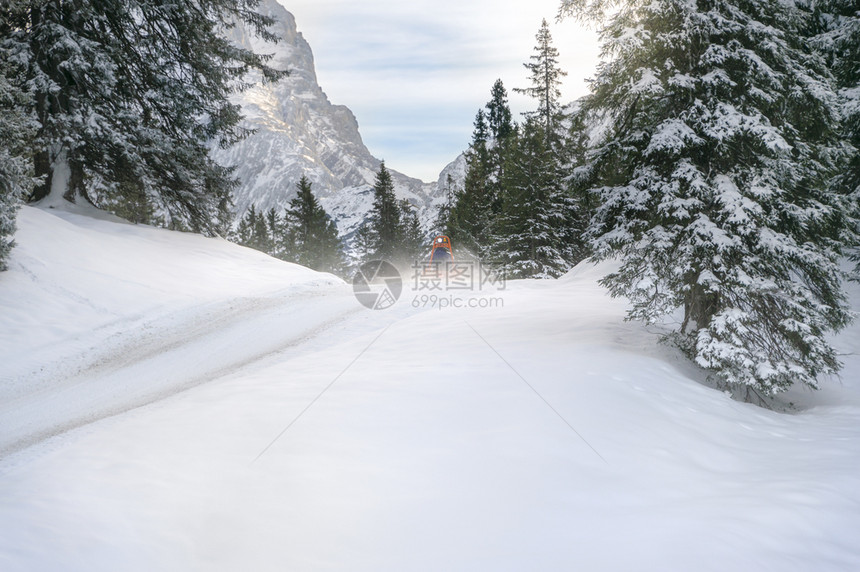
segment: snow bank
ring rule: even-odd
[[[208,331],[237,325],[252,315],[284,308],[301,293],[341,291],[347,287],[339,278],[280,261],[222,240],[125,223],[101,212],[71,205],[55,209],[23,208],[19,214],[17,241],[8,272],[0,273],[0,365],[0,454],[27,437],[43,436],[100,416],[95,411],[117,412],[154,396],[191,384],[193,378],[209,371],[198,364],[185,368],[167,359],[158,368],[150,358],[173,352],[201,360],[213,350],[204,345],[190,352],[187,341],[205,338]],[[209,359],[215,367],[223,368],[254,353],[240,346],[255,332],[232,329],[238,337],[231,345]],[[149,380],[143,372],[133,379],[119,371],[119,364],[148,369]],[[297,333],[297,323],[274,336],[278,341]],[[315,327],[325,320],[317,316],[300,324]]]
[[[257,252],[217,239],[95,218],[87,214],[24,207],[19,216],[17,242],[8,272],[0,275],[0,329],[5,332],[3,345],[0,349],[0,362],[8,365],[16,357],[39,346],[50,346],[120,322],[129,327],[137,319],[231,296],[253,296],[294,287],[300,284],[307,288],[340,282],[335,277],[319,274],[301,266],[283,263]]]

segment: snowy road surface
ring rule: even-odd
[[[739,403],[701,383],[705,376],[637,324],[623,322],[623,302],[609,299],[595,283],[602,270],[581,266],[559,281],[513,283],[502,293],[504,307],[435,311],[415,310],[407,291],[395,307],[378,313],[362,309],[341,282],[216,240],[26,208],[10,272],[0,276],[0,318],[4,342],[0,359],[0,570],[835,570],[860,569],[860,358],[860,328],[856,325],[836,339],[847,363],[842,382],[828,380],[820,392],[792,392],[793,411],[784,414]]]

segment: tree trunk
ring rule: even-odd
[[[62,197],[70,202],[74,203],[78,202],[78,199],[82,199],[92,205],[93,203],[87,192],[85,184],[85,177],[83,168],[78,161],[69,160],[69,167],[70,171],[68,185]]]
[[[76,161],[68,160],[68,152],[64,149],[54,156],[47,150],[38,152],[34,159],[34,165],[36,176],[43,177],[42,183],[37,186],[28,198],[28,202],[36,202],[46,199],[50,196],[60,197],[74,204],[80,197],[92,204],[84,183],[85,177],[82,166]]]
[[[53,174],[50,155],[47,150],[43,150],[36,153],[34,159],[34,169],[36,177],[41,177],[41,183],[34,187],[33,191],[28,198],[28,202],[37,202],[47,197],[50,193],[52,184]]]
[[[681,333],[687,333],[689,326],[693,325],[692,329],[693,331],[708,327],[718,307],[718,297],[714,294],[710,294],[706,293],[703,287],[697,283],[692,283],[685,297],[684,318],[681,329]]]

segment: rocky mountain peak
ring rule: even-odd
[[[260,12],[277,20],[271,30],[283,39],[276,44],[264,42],[239,25],[230,31],[233,41],[259,53],[273,54],[271,66],[290,70],[290,76],[276,83],[261,83],[259,76],[247,78],[256,85],[234,97],[242,107],[246,126],[255,130],[254,134],[229,149],[212,151],[216,160],[225,165],[234,165],[241,184],[234,194],[237,220],[250,208],[283,210],[295,195],[295,185],[304,174],[313,183],[314,191],[337,223],[342,236],[350,238],[364,219],[372,204],[372,186],[380,164],[363,143],[356,118],[346,106],[332,104],[317,82],[312,49],[297,28],[294,16],[275,0],[263,0],[259,8]],[[437,183],[427,183],[392,170],[397,195],[415,205],[423,222],[427,225],[433,220],[440,197]]]

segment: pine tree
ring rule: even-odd
[[[258,212],[255,205],[251,205],[237,227],[237,243],[266,253],[270,253],[272,248],[272,237],[270,236],[264,213]]]
[[[488,133],[490,138],[495,141],[501,141],[506,139],[512,135],[514,130],[512,115],[507,98],[507,92],[501,79],[497,79],[492,88],[491,93],[491,100],[486,104],[487,114],[486,114]]]
[[[491,219],[498,214],[500,206],[500,197],[502,193],[501,182],[505,176],[504,170],[507,163],[509,152],[519,134],[517,125],[511,119],[512,115],[507,98],[507,93],[501,80],[497,80],[491,91],[491,99],[486,105],[490,140],[487,145],[486,160],[475,174],[485,176],[486,194],[482,201],[481,208],[490,208],[485,216]],[[486,241],[482,246],[486,248]],[[485,157],[479,156],[482,161]]]
[[[833,74],[841,100],[842,126],[841,132],[846,142],[851,148],[841,172],[833,181],[834,187],[838,192],[855,196],[860,195],[860,4],[855,0],[825,0],[815,5],[819,11],[818,18],[813,20],[813,44],[819,53],[825,57]]]
[[[231,194],[226,192],[217,193],[216,218],[212,229],[215,235],[226,238],[228,238],[235,219],[234,210],[234,202]]]
[[[373,251],[371,246],[372,242],[372,234],[370,222],[366,220],[360,224],[360,225],[356,231],[355,236],[355,251],[357,256],[360,261],[368,261],[373,259]]]
[[[280,216],[275,208],[271,207],[265,214],[266,233],[269,239],[267,254],[273,257],[285,260],[287,259],[287,254],[285,250],[285,233],[287,233],[287,225],[286,216]]]
[[[488,128],[483,110],[479,110],[475,119],[472,141],[465,155],[467,167],[463,190],[454,193],[451,207],[447,219],[446,233],[459,249],[480,256],[488,244],[489,225],[494,207],[493,189],[491,185],[491,157],[487,147]]]
[[[367,243],[371,258],[387,260],[397,259],[401,256],[402,232],[401,210],[395,195],[393,180],[383,161],[377,174],[373,188],[374,194],[374,202],[368,220],[368,232]]]
[[[588,106],[580,99],[567,109],[565,115],[567,131],[562,139],[563,147],[562,168],[567,194],[573,202],[572,220],[570,230],[571,234],[570,241],[575,254],[572,261],[577,263],[591,256],[591,246],[587,236],[587,230],[598,206],[597,195],[591,191],[593,181],[588,156],[591,141],[590,126],[598,122],[597,119],[588,115]]]
[[[107,188],[94,182],[88,189],[88,196],[101,208],[135,224],[163,225],[162,219],[158,216],[154,207],[154,201],[141,186],[129,181],[111,185]]]
[[[267,58],[238,47],[221,35],[223,31],[242,21],[261,37],[276,40],[265,28],[272,21],[254,11],[260,0],[178,0],[168,3],[127,0],[20,0],[18,10],[5,3],[0,10],[0,49],[27,65],[25,80],[34,97],[32,107],[39,121],[34,168],[42,182],[29,199],[42,200],[57,185],[68,200],[92,200],[91,183],[97,178],[103,186],[102,194],[109,196],[121,185],[138,187],[141,195],[160,203],[168,225],[212,232],[220,203],[235,183],[230,170],[219,166],[209,158],[208,147],[213,141],[225,147],[241,138],[239,107],[228,100],[231,93],[246,86],[240,80],[251,68],[259,69],[268,80],[283,75],[265,65]]]
[[[297,185],[297,196],[290,202],[290,206],[286,214],[286,235],[292,242],[290,249],[295,262],[316,270],[335,273],[340,273],[343,269],[343,260],[342,247],[334,221],[330,218],[313,193],[311,182],[303,175]]]
[[[444,201],[439,207],[438,213],[433,225],[433,232],[437,234],[446,234],[448,229],[455,197],[458,191],[452,175],[447,173],[445,185],[443,189],[444,197]]]
[[[253,216],[249,213],[256,208],[252,204],[250,208],[239,221],[234,232],[231,235],[230,240],[236,243],[244,246],[248,246],[251,237]]]
[[[15,218],[22,198],[30,193],[35,183],[32,172],[31,161],[32,150],[31,141],[36,127],[34,119],[25,112],[31,102],[31,98],[19,81],[21,74],[20,64],[13,59],[5,42],[0,42],[0,140],[2,144],[0,148],[0,271],[5,270],[7,266],[6,260],[14,243],[12,239],[16,229]],[[23,3],[19,2],[10,2],[6,11],[19,10]]]
[[[841,365],[825,336],[850,321],[837,265],[846,240],[854,234],[845,215],[855,206],[826,187],[839,151],[835,102],[826,72],[807,52],[796,30],[800,17],[794,5],[773,0],[715,0],[703,1],[659,0],[647,3],[625,2],[601,27],[604,62],[593,84],[590,107],[611,120],[608,131],[590,158],[594,187],[601,200],[591,230],[595,240],[595,260],[619,257],[622,266],[602,281],[613,295],[631,299],[630,318],[653,322],[681,307],[685,316],[676,339],[696,360],[730,386],[775,394],[796,382],[815,387],[818,376],[835,373]],[[603,2],[565,1],[566,8],[584,18],[599,15]]]
[[[342,275],[346,272],[347,268],[343,250],[343,244],[339,236],[339,232],[335,221],[326,214],[326,219],[325,226],[320,228],[319,233],[319,246],[317,260],[313,267],[314,269],[340,275]]]
[[[409,203],[405,198],[400,201],[400,217],[401,221],[400,240],[400,248],[401,256],[410,262],[416,262],[420,260],[426,248],[427,238],[421,228],[418,214],[414,206]]]
[[[531,62],[523,65],[529,70],[532,87],[526,88],[514,88],[515,92],[522,93],[538,100],[539,104],[535,114],[540,118],[548,137],[555,138],[557,124],[561,114],[560,100],[561,96],[560,86],[561,82],[560,78],[568,74],[560,69],[558,61],[559,55],[558,51],[553,45],[551,34],[545,18],[536,37],[535,54],[531,56]]]
[[[509,156],[509,162],[502,185],[501,212],[492,225],[493,242],[490,250],[492,264],[505,270],[506,275],[511,278],[551,278],[560,276],[570,267],[577,253],[570,236],[575,204],[564,192],[562,175],[543,124],[538,124],[536,118],[529,118],[523,126],[522,133],[516,140]]]
[[[488,115],[480,108],[475,117],[473,134],[467,157],[467,161],[470,167],[474,166],[478,170],[486,174],[493,170],[492,162],[493,158],[488,147],[490,130],[487,121]],[[513,127],[500,129],[506,133],[505,138],[509,138],[513,132]],[[505,105],[508,117],[510,116],[510,111]],[[494,145],[496,139],[492,140]],[[488,106],[494,102],[491,101]]]
[[[471,144],[471,147],[477,150],[479,149],[486,153],[486,146],[489,136],[489,128],[487,122],[487,113],[485,113],[483,109],[479,109],[477,113],[473,124],[474,128]],[[508,118],[510,118],[510,113],[508,113]],[[490,103],[486,104],[489,108]]]
[[[265,213],[261,211],[255,214],[252,225],[253,231],[251,247],[268,254],[272,251],[272,237],[269,232],[269,228],[266,219]]]
[[[513,121],[507,98],[507,93],[501,80],[497,80],[491,91],[491,100],[485,105],[486,113],[480,109],[475,119],[472,141],[466,155],[467,167],[463,190],[455,195],[448,222],[448,235],[461,249],[479,257],[485,255],[490,243],[490,224],[500,210],[501,181],[504,177],[504,170],[508,152],[517,136],[517,129]]]

